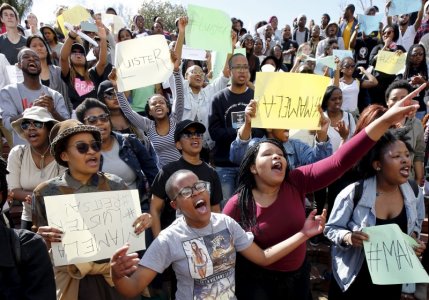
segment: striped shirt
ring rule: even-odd
[[[173,72],[175,91],[175,95],[172,106],[172,111],[169,117],[169,131],[167,135],[158,135],[156,128],[156,122],[146,117],[140,115],[134,111],[123,93],[118,93],[117,95],[120,106],[127,119],[136,127],[144,131],[148,136],[159,159],[158,162],[158,168],[161,168],[168,163],[177,160],[182,156],[176,148],[174,140],[174,132],[176,127],[176,123],[182,119],[184,107],[184,103],[183,84],[179,72]]]

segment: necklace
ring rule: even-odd
[[[41,174],[41,178],[43,178],[45,177],[45,173],[44,169],[45,165],[45,157],[46,153],[51,154],[48,151],[50,150],[50,146],[49,145],[43,154],[38,152],[35,148],[31,146],[31,150],[35,153],[40,156],[40,164]]]
[[[196,232],[193,228],[186,223],[186,219],[183,217],[184,220],[187,226],[198,238],[202,238],[202,236]],[[211,219],[210,217],[210,222],[211,234],[213,234],[213,225],[211,221]],[[201,230],[200,228],[199,230]]]
[[[396,188],[394,190],[387,192],[376,191],[376,197],[380,196],[381,195],[388,195],[394,193],[399,190],[399,188],[397,185]]]

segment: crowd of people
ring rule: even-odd
[[[366,34],[360,30],[353,3],[347,5],[338,23],[322,12],[320,25],[302,14],[289,21],[272,16],[246,29],[239,18],[231,18],[231,51],[243,47],[245,52],[228,55],[220,74],[214,74],[210,50],[203,61],[182,59],[188,17],[177,17],[175,28],[168,31],[160,16],[148,21],[140,14],[133,16],[131,26],[115,31],[103,24],[100,13],[91,11],[96,32],[82,31],[97,42],[97,47],[79,36],[79,26],[65,34],[57,24],[45,24],[32,13],[27,14],[24,28],[16,8],[4,2],[0,7],[0,98],[2,155],[7,161],[0,159],[0,249],[0,299],[133,299],[159,297],[171,299],[312,299],[310,279],[311,264],[307,256],[307,245],[329,244],[331,252],[329,299],[425,299],[427,286],[413,284],[377,285],[372,283],[362,244],[370,238],[362,229],[370,226],[397,224],[403,233],[416,240],[414,251],[428,269],[426,246],[420,236],[425,215],[424,190],[427,159],[429,152],[428,75],[429,55],[429,1],[422,0],[420,11],[386,18],[376,31]],[[134,232],[146,240],[147,250],[129,254],[129,243],[118,249],[111,258],[73,265],[53,266],[50,257],[52,243],[62,242],[64,232],[48,222],[45,196],[124,190],[138,189],[141,211],[134,223]],[[318,74],[331,78],[320,106],[320,130],[304,131],[300,138],[291,138],[289,128],[252,128],[252,119],[257,115],[258,103],[254,98],[255,78],[260,71]],[[173,71],[167,81],[129,91],[118,92],[118,73],[115,67],[115,44],[143,37],[162,34],[170,48]],[[374,70],[381,50],[407,56],[404,69],[393,75]],[[319,66],[318,60],[332,55],[336,49],[349,50],[352,55],[340,59],[334,56],[335,66]],[[364,15],[389,14],[391,0],[380,10],[374,6],[366,9]],[[23,206],[20,224],[10,216],[12,206]],[[114,8],[108,8],[105,14],[117,14]],[[11,70],[23,76],[12,76]]]

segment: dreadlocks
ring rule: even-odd
[[[239,210],[240,220],[239,224],[247,231],[256,226],[256,230],[258,230],[256,219],[256,204],[251,190],[256,187],[256,182],[254,176],[251,171],[251,166],[255,164],[256,158],[262,143],[271,143],[281,149],[287,162],[287,155],[282,143],[275,139],[266,139],[258,141],[247,150],[240,166],[238,177],[238,186],[237,190],[238,196],[238,205],[237,209]],[[285,178],[288,176],[289,168],[287,165]]]

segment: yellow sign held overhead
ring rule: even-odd
[[[264,73],[259,72],[256,74],[255,91],[255,98],[258,102],[256,116],[252,121],[252,127],[256,128],[279,129],[308,129],[310,130],[319,129],[320,114],[318,108],[321,104],[326,89],[330,82],[330,78],[323,76],[308,74],[278,72]]]

